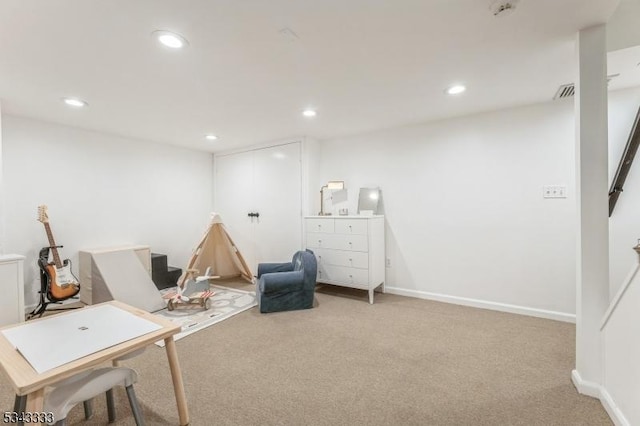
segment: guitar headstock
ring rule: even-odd
[[[42,223],[48,223],[49,221],[48,215],[47,212],[47,206],[45,205],[40,205],[42,206],[38,206],[38,216],[37,220]]]

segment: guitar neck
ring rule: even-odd
[[[62,264],[56,245],[51,229],[51,228],[48,222],[45,222],[44,225],[53,257],[56,268],[62,268]]]

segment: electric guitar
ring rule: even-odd
[[[56,244],[53,237],[47,213],[47,206],[43,205],[38,207],[38,221],[43,223],[48,239],[54,262],[49,264],[48,259],[44,258],[39,259],[38,263],[40,267],[45,273],[47,277],[47,296],[53,301],[61,301],[67,299],[76,295],[80,289],[80,285],[77,278],[73,274],[71,270],[71,262],[68,258],[62,262],[59,255]]]

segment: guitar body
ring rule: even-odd
[[[80,291],[80,285],[77,279],[73,274],[71,270],[71,263],[69,259],[65,259],[62,268],[57,268],[54,263],[46,263],[42,260],[38,261],[40,267],[45,273],[47,277],[47,288],[48,298],[52,301],[61,301],[74,296]]]
[[[47,285],[46,294],[49,299],[54,302],[64,300],[74,296],[80,291],[80,285],[78,280],[73,274],[71,270],[71,263],[68,258],[62,262],[58,251],[58,247],[63,247],[56,245],[51,229],[47,212],[47,208],[44,204],[38,207],[38,221],[44,225],[49,243],[49,247],[45,247],[40,253],[40,257],[38,264],[46,277]],[[49,249],[53,257],[54,262],[49,263]],[[43,294],[46,290],[42,289]]]

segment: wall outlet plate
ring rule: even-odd
[[[543,188],[543,198],[567,198],[567,190],[566,185],[544,185]]]

